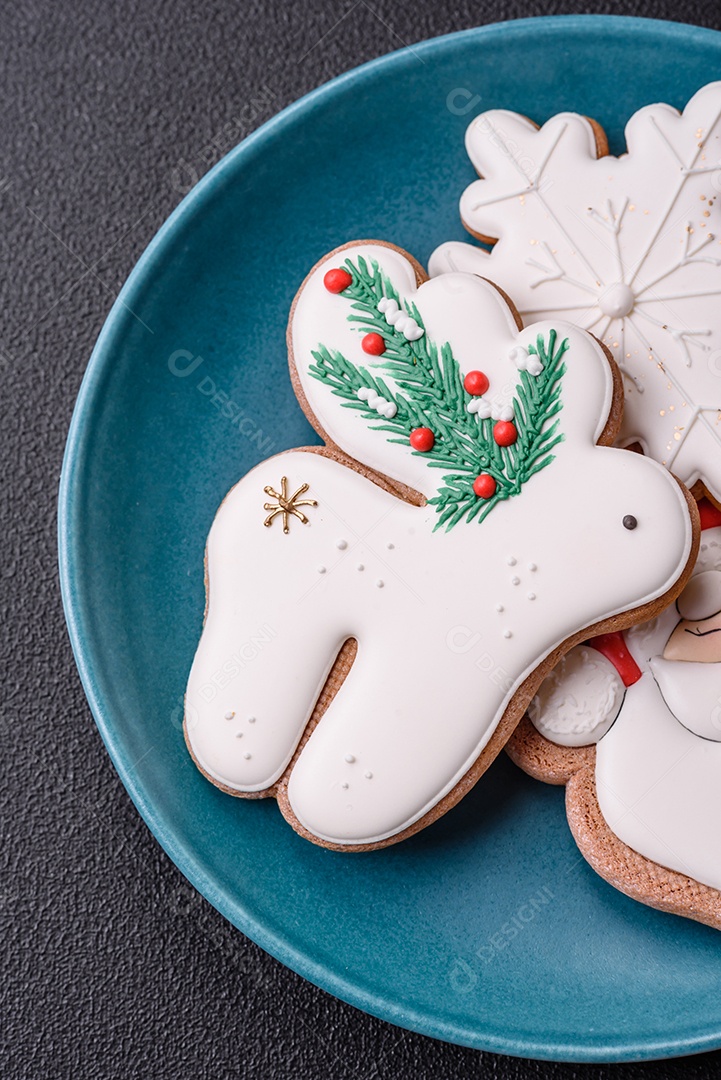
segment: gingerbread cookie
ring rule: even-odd
[[[361,850],[393,843],[427,825],[461,799],[501,749],[550,666],[591,628],[612,630],[655,611],[677,592],[694,552],[695,534],[686,491],[655,462],[609,447],[620,421],[620,384],[613,363],[590,334],[554,320],[522,328],[512,305],[495,286],[472,275],[451,274],[429,282],[414,259],[386,243],[353,243],[328,255],[310,272],[293,305],[288,334],[291,374],[298,398],[327,447],[286,452],[257,466],[226,496],[210,532],[207,550],[208,605],[204,630],[188,683],[185,726],[189,750],[208,779],[235,795],[274,797],[297,832],[327,847]],[[485,653],[494,657],[494,679],[481,661]],[[262,638],[245,661],[244,645]]]
[[[460,242],[444,243],[430,259],[431,274],[462,270],[489,276],[502,287],[510,289],[524,319],[565,318],[596,334],[610,349],[624,374],[626,400],[620,445],[641,444],[645,452],[668,467],[690,487],[701,480],[714,501],[721,501],[721,320],[718,315],[721,290],[721,81],[700,89],[681,114],[666,104],[651,105],[637,112],[626,125],[627,154],[610,157],[601,127],[582,116],[566,112],[552,117],[539,129],[526,117],[500,109],[482,114],[471,123],[465,139],[469,155],[481,178],[469,186],[461,198],[461,215],[467,230],[494,246],[491,252]]]
[[[691,577],[675,603],[650,621],[573,649],[545,681],[507,748],[514,761],[531,774],[552,783],[567,783],[567,817],[582,853],[604,878],[623,891],[649,905],[690,917],[721,929],[721,841],[717,826],[721,805],[721,512],[709,502],[701,503],[702,536],[698,558]]]

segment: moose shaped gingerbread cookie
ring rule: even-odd
[[[721,929],[721,838],[718,827],[721,806],[721,512],[705,499],[701,504],[701,545],[692,576],[675,602],[652,620],[573,648],[547,678],[506,748],[515,762],[538,779],[567,785],[566,804],[569,824],[582,853],[599,874],[623,892],[651,906],[688,917]]]
[[[546,673],[569,648],[592,633],[617,629],[652,614],[680,590],[695,553],[695,503],[659,464],[611,446],[621,418],[620,379],[607,353],[588,333],[556,320],[523,327],[507,297],[488,281],[463,272],[428,281],[418,263],[401,250],[379,242],[357,242],[330,253],[311,271],[294,301],[288,332],[291,375],[300,403],[326,445],[287,452],[257,465],[225,498],[210,531],[206,557],[208,610],[187,688],[185,729],[188,746],[202,773],[226,791],[245,797],[274,796],[293,829],[319,844],[338,849],[366,850],[406,838],[439,817],[466,793],[503,747]],[[261,629],[265,643],[242,663],[242,647]],[[217,693],[204,693],[216,672],[234,671]],[[494,678],[488,676],[485,656],[494,658]]]
[[[648,105],[630,118],[625,131],[628,152],[618,157],[610,156],[604,133],[597,123],[571,112],[553,116],[540,129],[526,117],[506,110],[487,111],[473,120],[467,131],[466,147],[480,178],[466,188],[459,203],[464,226],[479,239],[494,245],[491,252],[462,242],[445,243],[431,256],[431,274],[462,270],[486,275],[511,292],[524,319],[565,318],[593,332],[607,345],[623,372],[626,398],[620,444],[640,443],[646,453],[667,466],[689,486],[701,481],[715,502],[721,501],[721,322],[718,317],[721,286],[721,81],[703,87],[681,113],[665,104]]]

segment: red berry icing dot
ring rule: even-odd
[[[362,338],[361,345],[364,352],[371,355],[380,356],[385,352],[386,346],[383,337],[377,333],[373,332],[367,334]]]
[[[516,427],[512,422],[504,421],[499,421],[494,425],[493,432],[493,436],[496,443],[500,446],[509,446],[516,442],[518,435]]]
[[[470,395],[477,396],[483,395],[488,390],[489,384],[489,378],[481,371],[475,370],[470,372],[465,376],[464,383],[464,388]]]
[[[431,450],[435,443],[435,436],[431,429],[426,427],[421,427],[413,430],[410,435],[410,445],[416,450],[422,452],[427,452]]]
[[[333,268],[326,272],[323,280],[325,288],[330,292],[334,294],[338,294],[342,292],[352,284],[352,278],[349,272],[341,268]]]
[[[497,485],[495,479],[488,473],[478,475],[473,484],[473,491],[478,498],[485,499],[489,499],[495,494]]]

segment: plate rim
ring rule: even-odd
[[[109,311],[90,356],[74,406],[63,457],[58,495],[58,554],[61,597],[70,641],[82,684],[93,718],[115,769],[131,799],[153,836],[192,886],[233,925],[281,963],[326,992],[375,1017],[423,1035],[470,1048],[524,1058],[577,1063],[609,1063],[659,1059],[700,1053],[721,1048],[721,1024],[702,1035],[672,1036],[662,1041],[627,1037],[601,1046],[578,1040],[539,1039],[501,1034],[494,1025],[487,1028],[481,1018],[472,1029],[396,1003],[379,993],[372,993],[293,945],[246,910],[242,902],[217,884],[193,849],[189,849],[172,825],[153,806],[125,753],[110,704],[104,698],[97,681],[78,584],[82,569],[74,563],[74,512],[82,490],[84,417],[90,413],[108,370],[109,346],[132,307],[131,297],[142,290],[155,267],[166,241],[208,200],[227,175],[273,140],[301,114],[348,86],[375,76],[376,70],[403,66],[410,54],[452,47],[456,40],[536,32],[566,33],[574,30],[613,33],[640,31],[690,39],[721,38],[721,31],[670,20],[599,14],[550,15],[494,22],[430,38],[377,57],[324,82],[270,118],[216,163],[180,201],[145,247]]]

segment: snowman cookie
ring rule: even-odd
[[[408,837],[446,812],[468,791],[504,745],[546,673],[567,649],[593,632],[616,629],[653,613],[678,592],[696,550],[695,525],[688,494],[658,463],[610,446],[620,421],[620,383],[614,364],[590,334],[554,319],[523,328],[512,305],[494,285],[470,274],[450,274],[429,282],[413,258],[386,243],[360,241],[330,253],[310,272],[293,305],[288,332],[291,376],[299,401],[327,445],[284,453],[259,465],[233,488],[221,505],[207,541],[207,616],[187,687],[185,733],[190,752],[204,775],[227,792],[245,797],[274,796],[293,829],[319,844],[336,849],[367,850]]]
[[[626,397],[620,445],[640,443],[645,452],[673,471],[689,487],[701,480],[715,502],[721,501],[721,194],[721,81],[707,85],[692,98],[681,115],[668,105],[652,104],[636,113],[626,125],[627,154],[610,157],[604,133],[596,123],[573,113],[556,114],[539,129],[526,117],[504,110],[487,111],[472,122],[465,137],[468,153],[481,178],[464,191],[459,208],[467,230],[494,247],[491,252],[460,242],[445,243],[431,256],[431,274],[463,270],[488,276],[512,293],[523,319],[567,319],[594,333],[610,349],[623,373]]]
[[[692,575],[674,604],[650,621],[574,648],[545,681],[506,748],[517,764],[536,777],[552,783],[566,783],[568,823],[583,854],[601,876],[627,894],[651,906],[689,917],[721,929],[721,837],[718,827],[721,808],[721,512],[707,500],[700,504],[702,529],[700,550]]]

